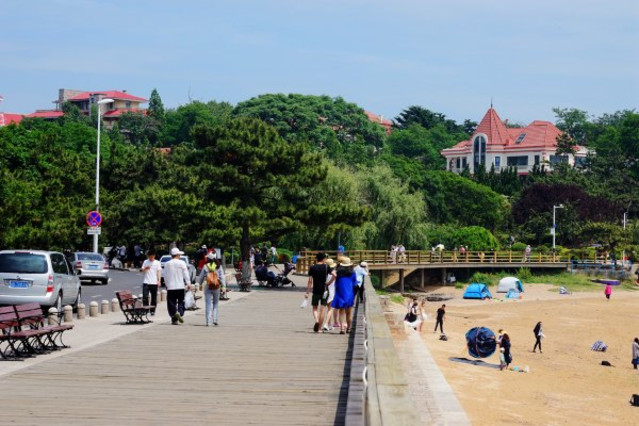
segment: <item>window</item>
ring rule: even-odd
[[[461,162],[460,158],[456,158],[456,168],[459,169],[461,164]]]
[[[568,163],[568,156],[564,155],[550,155],[549,161],[551,165],[559,164],[560,163]]]
[[[68,270],[66,261],[63,255],[55,253],[53,253],[50,257],[54,273],[63,274],[68,274]]]
[[[486,147],[486,139],[483,135],[479,135],[474,139],[473,146],[473,158],[474,170],[479,169],[480,165],[485,165]]]
[[[516,167],[519,166],[528,166],[528,156],[514,156],[512,157],[507,157],[507,166],[511,167],[512,166]]]
[[[0,254],[0,272],[5,273],[42,274],[47,272],[48,268],[47,262],[44,255],[17,252],[15,253],[6,253]]]
[[[130,101],[126,101],[125,106],[127,109],[131,108],[131,103]]]
[[[521,133],[518,137],[515,142],[515,144],[518,144],[522,142],[526,136],[526,133]]]
[[[535,155],[534,158],[534,163],[535,165],[539,165],[540,163],[540,157],[539,155]]]
[[[496,156],[494,160],[495,168],[500,168],[501,166],[501,160],[500,156]]]
[[[584,167],[586,164],[587,157],[575,157],[574,160],[575,167]]]
[[[467,158],[465,157],[463,158],[462,159],[462,168],[466,168],[468,164],[467,162]]]

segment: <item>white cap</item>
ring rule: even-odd
[[[175,247],[171,249],[171,256],[182,255],[185,253],[181,251],[176,247]]]
[[[362,268],[366,268],[368,267],[368,263],[364,261],[363,260],[360,264],[360,265]]]
[[[216,253],[214,252],[210,252],[212,253],[208,253],[206,257],[207,257],[207,259],[211,260],[215,260],[216,258]]]

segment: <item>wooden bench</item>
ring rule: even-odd
[[[115,292],[121,309],[126,319],[127,324],[148,323],[152,321],[148,319],[148,314],[156,307],[151,305],[143,305],[141,300],[133,296],[131,290],[123,290]]]
[[[42,342],[42,338],[46,333],[40,330],[22,330],[17,315],[13,306],[0,307],[0,330],[2,334],[0,334],[0,355],[2,359],[9,360],[14,360],[34,355],[45,350]]]
[[[62,340],[63,333],[74,328],[73,324],[62,324],[46,325],[47,316],[43,311],[41,307],[38,303],[27,303],[29,304],[14,305],[15,312],[18,319],[20,330],[38,330],[42,335],[38,338],[39,346],[45,350],[56,350],[69,347]],[[60,317],[58,317],[58,322],[60,321]]]

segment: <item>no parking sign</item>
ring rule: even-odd
[[[87,225],[94,228],[100,226],[102,222],[102,218],[101,214],[97,211],[91,211],[87,214],[86,219],[86,221]]]

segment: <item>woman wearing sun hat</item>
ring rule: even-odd
[[[353,264],[348,257],[343,256],[339,258],[339,264],[336,271],[335,296],[331,305],[333,309],[337,309],[339,313],[338,316],[340,323],[340,334],[344,334],[350,332],[351,324],[351,310],[354,300],[354,295],[353,290],[357,282],[356,275],[353,270]],[[344,329],[345,324],[348,327]]]
[[[323,332],[331,330],[330,323],[331,325],[331,319],[334,314],[334,311],[332,307],[332,302],[334,298],[335,294],[335,277],[336,279],[335,271],[338,264],[332,259],[328,257],[325,262],[329,269],[328,275],[326,280],[326,284],[328,293],[327,301],[327,311],[322,328]]]

